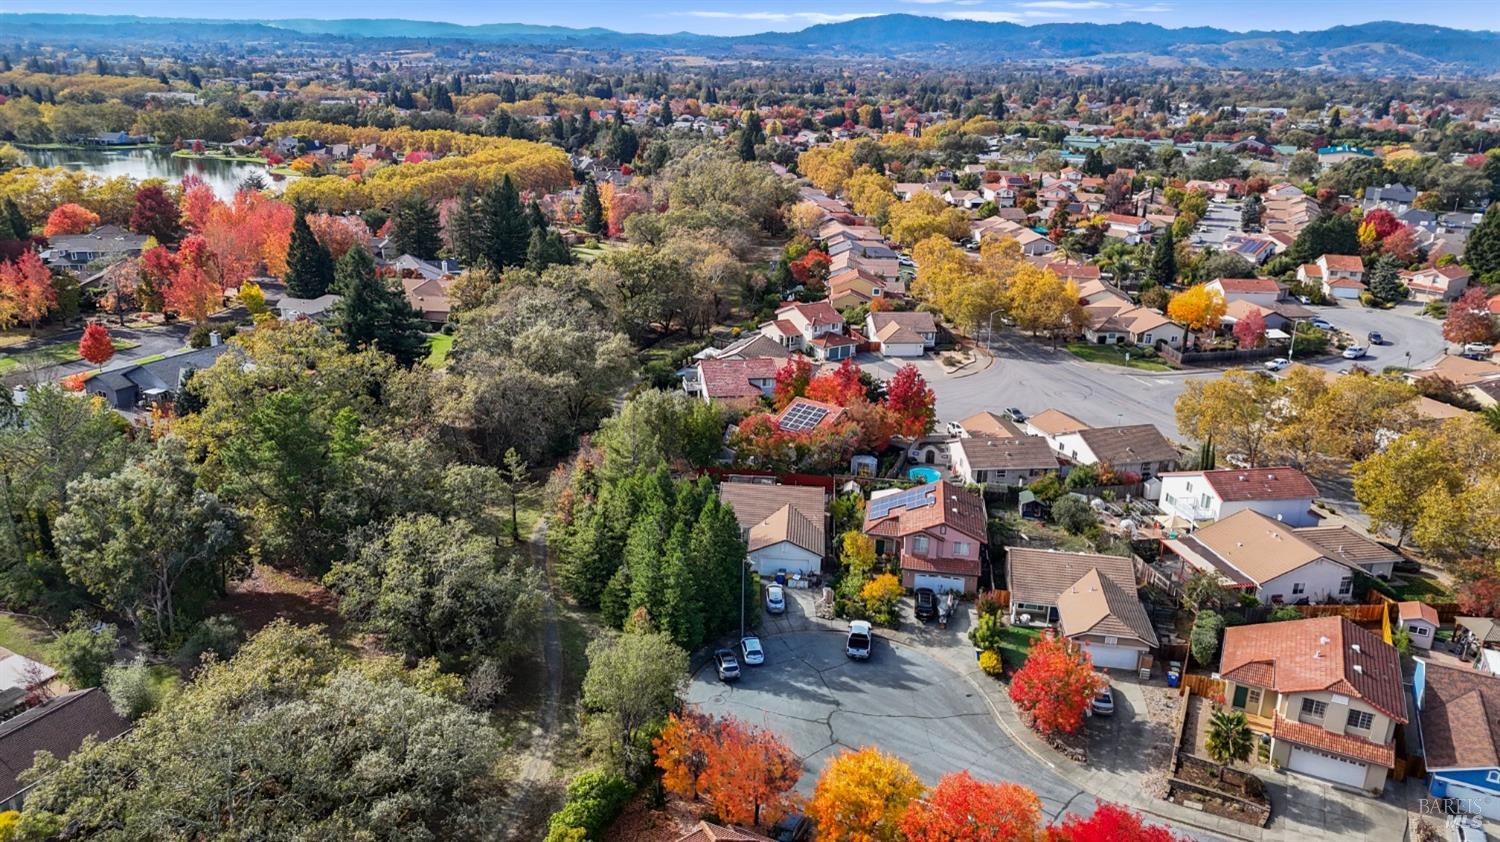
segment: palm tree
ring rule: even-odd
[[[1222,779],[1223,768],[1236,760],[1241,761],[1247,760],[1253,748],[1254,738],[1248,724],[1246,714],[1242,711],[1221,709],[1214,712],[1211,717],[1205,741],[1205,748],[1213,760],[1220,764],[1219,774]]]
[[[1500,432],[1500,402],[1485,408],[1481,413],[1481,420],[1493,430]]]

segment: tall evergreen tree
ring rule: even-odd
[[[1500,282],[1500,204],[1492,204],[1483,216],[1481,222],[1470,235],[1465,243],[1464,261],[1479,282],[1487,284]]]
[[[595,234],[603,233],[604,227],[604,212],[596,183],[591,178],[584,186],[581,203],[582,224],[586,231]],[[13,202],[10,207],[14,207]]]
[[[530,236],[530,229],[521,204],[519,194],[510,177],[506,175],[500,182],[492,186],[486,194],[482,203],[483,245],[482,249],[484,257],[495,271],[500,271],[506,267],[523,265]]]
[[[540,272],[552,265],[566,265],[572,262],[571,254],[558,232],[533,227],[528,246],[525,267],[530,270]]]
[[[445,235],[448,256],[467,268],[475,266],[482,254],[482,224],[478,198],[471,186],[466,185],[460,191],[448,214]]]
[[[548,229],[548,223],[545,215],[540,207],[539,203],[535,198],[528,203],[526,211],[528,224],[533,231],[542,231],[544,234]]]
[[[401,200],[395,209],[391,237],[392,243],[398,251],[425,260],[435,259],[443,245],[439,215],[437,209],[420,196],[413,194]]]
[[[1148,278],[1161,286],[1167,286],[1175,283],[1177,276],[1177,264],[1175,250],[1175,242],[1172,229],[1169,225],[1156,242],[1153,253]]]
[[[336,286],[342,298],[334,308],[331,324],[351,350],[368,344],[390,354],[402,365],[411,365],[424,355],[426,342],[423,333],[424,324],[420,316],[408,303],[403,293],[392,284],[377,276],[374,259],[361,245],[355,245],[337,263]]]
[[[741,130],[739,134],[738,155],[742,161],[753,162],[756,158],[756,151],[754,135],[748,127]]]
[[[0,239],[8,239],[23,240],[30,237],[30,227],[18,206],[12,198],[8,197],[4,200],[3,214],[0,218]],[[596,192],[595,201],[599,200]]]
[[[327,293],[334,280],[334,263],[329,249],[317,240],[306,220],[305,208],[298,208],[290,237],[287,258],[287,271],[284,278],[288,291],[293,297],[306,299],[319,297]]]

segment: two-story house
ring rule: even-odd
[[[863,531],[875,540],[878,554],[898,557],[903,585],[908,588],[930,588],[938,592],[954,591],[967,593],[976,591],[981,567],[980,550],[988,541],[987,520],[983,498],[949,482],[942,480],[908,489],[891,489],[875,492],[867,504]]]
[[[1413,271],[1402,271],[1399,277],[1409,291],[1413,300],[1420,301],[1456,301],[1468,287],[1472,277],[1470,271],[1457,263],[1444,266],[1429,267]]]
[[[1296,278],[1301,282],[1320,286],[1325,296],[1338,299],[1357,299],[1366,288],[1363,282],[1364,268],[1362,259],[1357,255],[1344,255],[1326,254],[1319,257],[1315,263],[1300,265]]]
[[[1205,288],[1218,292],[1227,303],[1238,301],[1247,301],[1268,308],[1274,306],[1282,294],[1275,280],[1267,278],[1219,278],[1206,283]]]
[[[1202,525],[1222,519],[1243,510],[1249,509],[1293,527],[1313,526],[1320,522],[1310,509],[1317,491],[1305,474],[1292,467],[1272,467],[1169,472],[1161,475],[1160,507],[1169,515],[1175,514],[1188,521]]]
[[[839,361],[853,356],[859,343],[845,334],[846,326],[844,319],[828,300],[812,302],[788,302],[776,310],[774,319],[761,325],[759,332],[788,348],[807,351],[823,361]]]
[[[1342,617],[1321,617],[1300,620],[1232,627],[1225,631],[1219,672],[1225,683],[1225,702],[1230,708],[1245,711],[1254,729],[1271,735],[1271,761],[1288,770],[1373,794],[1381,793],[1394,762],[1394,725],[1408,722],[1399,656],[1381,637]]]
[[[702,359],[695,367],[696,377],[684,378],[684,389],[708,402],[719,401],[732,406],[752,407],[763,397],[770,397],[774,389],[776,371],[785,361],[774,357],[758,357],[745,359]]]

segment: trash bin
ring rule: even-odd
[[[1170,688],[1178,688],[1180,681],[1180,676],[1175,672],[1169,672],[1167,675],[1167,683]]]

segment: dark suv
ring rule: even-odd
[[[937,616],[937,594],[930,588],[916,588],[915,593],[915,616],[918,621],[925,622]]]

